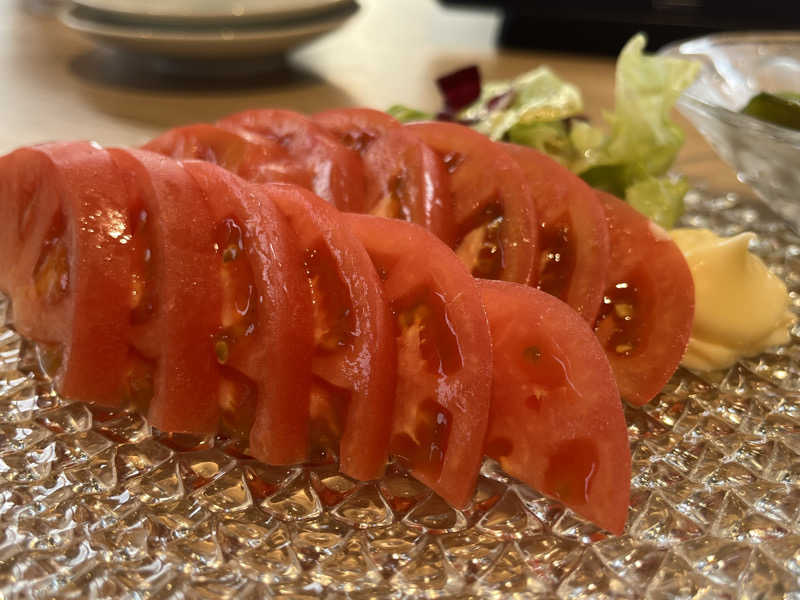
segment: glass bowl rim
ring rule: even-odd
[[[738,45],[759,44],[793,43],[800,46],[800,31],[743,31],[720,33],[676,41],[662,47],[657,53],[661,56],[691,59],[692,56],[704,56],[703,46],[721,47]],[[800,149],[800,132],[764,121],[707,101],[693,94],[690,86],[679,98],[677,102],[678,106],[702,113],[729,126],[740,128],[744,127],[751,133],[768,138],[773,141],[791,145]],[[695,52],[686,51],[694,46],[698,46]],[[708,69],[707,65],[703,64],[701,69]]]

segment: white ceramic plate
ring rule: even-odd
[[[72,0],[75,5],[89,8],[117,19],[123,19],[134,22],[159,21],[180,21],[187,23],[198,21],[234,21],[238,22],[259,21],[266,22],[301,17],[309,17],[317,14],[330,12],[349,4],[353,0]]]
[[[219,59],[266,56],[279,54],[338,28],[358,10],[358,5],[351,1],[332,14],[324,18],[304,20],[281,26],[203,28],[156,27],[112,23],[90,19],[79,6],[73,6],[61,14],[60,19],[65,26],[86,36],[101,44],[131,52],[171,58]]]

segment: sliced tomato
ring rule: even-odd
[[[212,263],[217,278],[223,281],[223,301],[213,338],[217,361],[222,367],[229,391],[222,397],[224,431],[249,436],[251,453],[269,464],[294,464],[307,459],[309,442],[309,397],[311,381],[312,331],[312,304],[303,266],[303,254],[289,223],[272,200],[268,187],[250,184],[209,162],[184,161],[185,168],[198,184],[212,211],[215,251]]]
[[[603,304],[595,325],[596,334],[603,346],[613,367],[622,397],[633,404],[643,405],[658,393],[676,370],[688,343],[694,315],[694,286],[692,277],[683,254],[665,231],[624,202],[604,192],[597,192],[605,209],[609,234],[611,259]]]
[[[127,244],[130,239],[128,203],[119,173],[105,150],[88,142],[49,143],[18,150],[0,159],[0,177],[3,181],[0,199],[4,221],[0,226],[5,250],[2,271],[8,274],[2,285],[12,298],[15,327],[25,336],[54,345],[51,365],[57,389],[64,396],[114,406],[120,405],[128,352],[128,310],[131,263]]]
[[[522,170],[506,151],[483,135],[462,125],[444,122],[419,122],[404,125],[438,154],[450,176],[450,188],[453,208],[452,217],[455,224],[456,252],[476,277],[530,283],[535,275],[537,252],[537,225],[535,209],[530,190]]]
[[[365,215],[344,215],[345,222],[364,244],[383,281],[384,295],[395,317],[398,359],[397,388],[393,429],[390,450],[408,462],[411,473],[455,507],[464,507],[471,499],[482,460],[482,451],[488,418],[492,356],[488,326],[476,283],[450,249],[425,229],[411,223]]]
[[[132,365],[129,396],[141,411],[146,408],[149,421],[156,427],[167,432],[213,433],[218,430],[220,415],[218,392],[221,384],[221,376],[211,341],[216,330],[222,303],[222,291],[214,261],[214,219],[200,189],[178,161],[147,151],[112,148],[108,151],[122,174],[131,203],[132,225],[133,272],[131,280],[132,296],[127,302],[128,318],[133,324],[133,345],[138,352]]]
[[[344,145],[359,152],[363,160],[365,177],[365,211],[379,216],[402,219],[422,225],[448,244],[454,243],[454,224],[452,219],[448,176],[443,164],[436,154],[416,136],[410,133],[394,118],[383,112],[361,108],[328,110],[313,116],[314,120],[336,136]]]
[[[534,285],[540,289],[563,300],[584,317],[587,322],[594,323],[601,305],[607,276],[609,257],[608,231],[602,205],[593,190],[577,176],[549,157],[531,148],[510,144],[503,144],[504,149],[509,152],[525,173],[535,205],[539,226],[539,257]]]
[[[152,151],[179,159],[200,159],[219,165],[247,180],[258,182],[278,182],[293,183],[306,187],[311,186],[311,174],[301,167],[280,144],[273,140],[244,131],[235,132],[207,124],[194,124],[169,130],[144,145],[144,149]]]
[[[342,221],[341,214],[333,207],[309,191],[288,185],[268,185],[265,191],[287,217],[305,253],[305,271],[311,289],[315,330],[315,351],[312,364],[313,371],[318,380],[314,388],[311,406],[312,444],[331,447],[338,456],[340,470],[354,478],[364,480],[375,479],[382,473],[388,457],[396,381],[397,362],[392,318],[382,293],[380,279],[364,247]]]
[[[497,460],[506,472],[541,492],[560,500],[567,506],[613,533],[622,534],[627,517],[631,470],[631,463],[626,424],[619,395],[610,365],[590,326],[575,311],[559,300],[534,288],[503,282],[481,281],[479,285],[490,324],[494,359],[493,388],[485,454]]]
[[[322,127],[305,116],[293,111],[273,109],[261,109],[242,112],[223,118],[218,124],[223,128],[238,131],[243,129],[257,134],[280,144],[297,164],[311,176],[311,190],[341,210],[364,212],[364,177],[362,164],[358,153],[342,145]]]
[[[317,113],[312,116],[313,120],[333,134],[341,143],[359,153],[363,153],[372,143],[391,129],[402,129],[402,124],[390,115],[384,112],[368,108],[342,108],[328,110]]]

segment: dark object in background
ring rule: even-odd
[[[561,2],[553,2],[530,0],[440,0],[443,4],[455,6],[490,7],[503,9],[505,15],[499,41],[501,45],[508,47],[599,53],[617,55],[626,41],[636,33],[642,31],[648,35],[650,49],[655,49],[675,40],[690,38],[720,31],[751,30],[800,29],[800,3],[795,0],[761,0],[756,3],[745,0],[568,0]]]

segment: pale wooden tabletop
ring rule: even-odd
[[[468,64],[478,64],[487,79],[506,78],[545,63],[564,78],[577,84],[583,92],[588,116],[596,118],[613,104],[613,60],[605,57],[497,49],[495,40],[500,24],[500,15],[490,11],[471,11],[446,8],[432,0],[360,0],[361,10],[340,29],[290,54],[284,67],[266,71],[256,77],[223,81],[208,79],[181,80],[168,73],[153,74],[131,65],[63,27],[55,18],[30,10],[37,0],[1,0],[0,5],[0,154],[19,146],[54,139],[93,139],[107,145],[138,145],[169,126],[199,121],[209,121],[241,109],[272,106],[311,112],[331,107],[361,105],[383,109],[398,102],[434,111],[441,103],[433,80],[440,74]],[[698,133],[683,121],[687,139],[675,169],[705,182],[715,189],[747,192],[747,188],[738,183],[732,170],[720,161]]]

